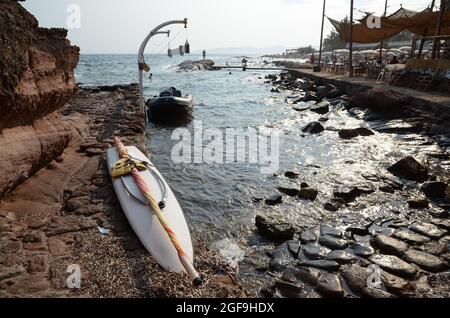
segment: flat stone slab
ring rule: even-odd
[[[335,271],[339,269],[340,265],[340,264],[334,261],[326,260],[300,260],[298,264],[302,266],[308,266],[326,270],[331,271]]]
[[[368,258],[370,261],[379,266],[383,269],[389,272],[402,277],[411,278],[415,276],[417,272],[417,269],[411,265],[397,257],[392,255],[384,255],[380,254],[378,255],[374,255]]]
[[[348,245],[348,241],[346,240],[335,237],[328,235],[324,235],[326,236],[321,236],[319,240],[320,244],[321,244],[333,250],[338,249],[338,250],[345,249]]]
[[[328,248],[324,247],[317,243],[308,243],[301,248],[303,252],[306,257],[312,260],[322,259],[326,257],[326,256],[330,251]]]
[[[438,239],[442,237],[446,234],[446,231],[435,225],[430,223],[415,223],[408,227],[413,231],[420,234],[430,237],[434,239]]]
[[[434,273],[443,271],[447,269],[448,265],[446,261],[434,255],[425,252],[411,249],[405,252],[405,259],[410,262],[414,263],[418,265],[422,268],[426,270]]]
[[[338,238],[342,238],[342,236],[343,236],[341,231],[329,225],[323,224],[321,225],[320,226],[320,234],[323,236],[327,235]]]
[[[300,235],[300,241],[304,244],[306,244],[311,242],[315,242],[317,239],[316,235],[313,232],[309,230],[305,231],[303,231]]]
[[[358,256],[366,258],[374,254],[376,252],[375,251],[370,245],[362,243],[353,243],[349,248],[350,251],[354,254]]]
[[[407,251],[409,249],[409,245],[406,243],[397,239],[384,235],[377,235],[373,240],[373,245],[377,247],[382,252],[386,254],[391,254],[399,256],[401,256],[403,252]]]
[[[341,250],[335,250],[326,255],[326,259],[330,260],[335,261],[341,264],[345,264],[355,262],[358,258],[352,254],[348,252]]]
[[[418,244],[418,245],[426,243],[430,241],[428,237],[421,235],[415,233],[407,229],[398,229],[400,230],[396,230],[393,234],[393,236],[408,243],[413,244]]]

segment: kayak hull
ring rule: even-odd
[[[132,176],[128,175],[121,177],[112,179],[112,181],[116,194],[121,206],[131,226],[142,244],[161,266],[169,271],[179,273],[185,270],[179,259],[177,252],[164,229],[157,218],[148,205],[144,205],[145,199],[139,190]],[[164,196],[164,191],[162,186],[154,174],[158,175],[160,180],[164,183],[167,194],[167,199],[166,204],[162,211],[167,220],[168,225],[173,230],[179,241],[181,246],[191,260],[193,260],[193,248],[190,233],[184,216],[181,208],[175,196],[167,183],[155,167],[152,173],[147,170],[139,172],[141,176],[149,186],[152,196],[159,202]],[[116,148],[109,148],[106,155],[109,172],[116,161],[120,159]],[[144,161],[151,162],[140,150],[138,150],[135,146],[125,147],[131,157]]]

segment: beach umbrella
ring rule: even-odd
[[[199,275],[195,269],[192,263],[187,254],[183,249],[180,244],[176,235],[170,226],[167,222],[166,218],[162,212],[157,201],[153,197],[150,191],[150,187],[140,175],[139,170],[133,167],[131,173],[138,188],[145,198],[149,206],[149,207],[156,216],[169,237],[169,238],[177,252],[180,261],[187,273],[196,285],[200,285],[202,281]],[[127,150],[123,144],[118,137],[115,137],[115,142],[120,159],[130,158]]]
[[[388,50],[390,51],[388,52],[392,52],[398,54],[403,53],[403,51],[399,49],[393,48]]]
[[[342,55],[346,54],[349,54],[350,51],[347,49],[336,49],[338,50],[334,50],[333,53],[334,54],[344,54]]]
[[[411,51],[412,48],[409,46],[402,46],[404,47],[400,47],[399,50],[406,51]]]
[[[359,53],[364,56],[371,56],[378,55],[379,53],[379,51],[373,50],[363,50],[365,51],[360,51]]]

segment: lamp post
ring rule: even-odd
[[[161,29],[169,25],[176,24],[183,24],[187,27],[187,20],[186,18],[183,20],[174,20],[165,22],[159,25],[152,30],[146,37],[142,43],[139,49],[138,56],[139,83],[139,103],[141,111],[145,114],[145,109],[143,89],[143,71],[149,71],[150,67],[145,63],[144,54],[145,49],[147,44],[151,37],[158,34],[170,34],[170,31],[158,31]],[[147,118],[147,116],[144,117]]]

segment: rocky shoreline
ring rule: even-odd
[[[312,228],[298,228],[281,214],[257,214],[255,221],[256,229],[262,237],[274,243],[247,257],[241,264],[241,271],[259,283],[246,286],[252,294],[267,297],[298,297],[305,298],[328,297],[367,297],[380,298],[403,297],[450,297],[450,250],[449,252],[450,234],[449,205],[450,201],[449,180],[449,165],[446,140],[450,136],[449,129],[437,114],[419,113],[418,107],[407,107],[405,103],[412,99],[384,90],[362,91],[349,97],[332,85],[283,72],[279,75],[268,75],[266,83],[275,86],[271,92],[286,94],[286,102],[297,112],[313,112],[321,116],[318,121],[309,124],[302,130],[306,134],[316,135],[330,129],[336,132],[340,138],[349,142],[379,133],[405,134],[411,132],[423,134],[429,141],[423,143],[424,153],[431,143],[441,147],[441,152],[427,153],[427,163],[420,163],[410,155],[388,166],[384,174],[363,176],[367,182],[363,184],[345,185],[332,191],[333,196],[323,205],[323,209],[335,213],[337,218],[331,223],[322,223]],[[346,215],[339,212],[343,208],[353,209],[359,206],[359,199],[378,194],[401,193],[410,208],[406,214],[393,211],[396,217],[374,219],[362,216],[356,221],[346,220]],[[276,194],[265,198],[259,203],[260,209],[264,206],[282,205],[284,196],[313,201],[322,194],[301,180],[301,174],[297,171],[287,171],[277,177],[295,180],[299,187],[279,187]],[[348,111],[351,115],[365,120],[369,126],[338,129],[327,127],[328,115],[337,110]],[[254,269],[260,273],[255,275]]]
[[[245,296],[235,280],[235,272],[224,263],[218,254],[212,251],[193,233],[196,255],[195,264],[205,279],[205,285],[199,288],[193,288],[187,276],[166,272],[157,264],[142,246],[127,222],[115,195],[105,163],[105,150],[113,145],[113,137],[118,135],[126,145],[135,145],[148,154],[145,120],[138,108],[137,85],[81,88],[61,111],[62,120],[70,122],[82,118],[86,123],[85,127],[77,126],[81,130],[79,138],[73,139],[62,155],[31,177],[0,203],[0,297],[212,297]],[[81,289],[69,289],[65,283],[69,275],[66,271],[71,264],[79,265],[81,272]],[[99,228],[107,230],[108,234],[102,234]]]

